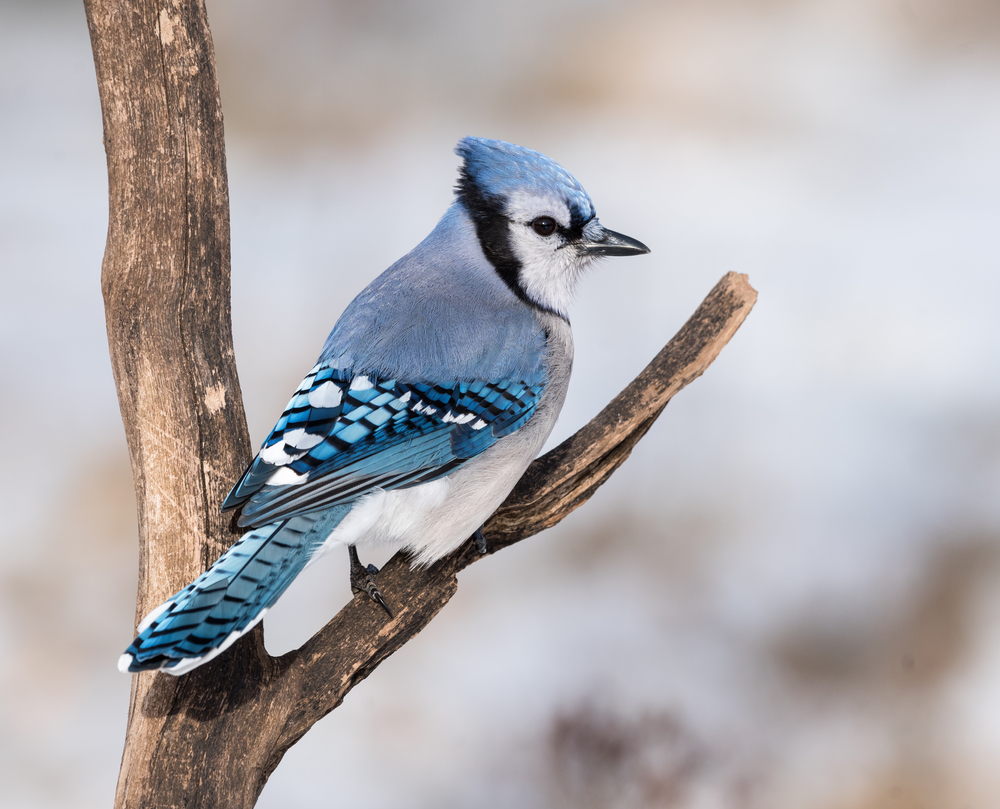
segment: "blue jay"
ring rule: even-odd
[[[415,565],[430,565],[473,537],[485,549],[480,527],[510,492],[549,435],[564,401],[574,355],[567,310],[581,272],[597,257],[649,253],[644,244],[601,226],[586,190],[564,168],[538,152],[501,141],[467,137],[455,149],[463,160],[454,202],[425,241],[385,271],[351,302],[327,339],[318,360],[302,382],[253,461],[224,501],[223,510],[238,510],[237,524],[247,532],[203,574],[146,616],[138,626],[138,635],[119,660],[120,671],[160,670],[179,676],[214,658],[257,624],[304,568],[335,547],[349,546],[352,585],[393,615],[375,582],[376,567],[360,565],[356,546],[406,549]]]

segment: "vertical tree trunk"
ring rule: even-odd
[[[251,453],[232,347],[228,196],[222,118],[212,44],[203,0],[85,0],[101,99],[108,167],[110,215],[102,278],[111,359],[132,462],[139,519],[140,559],[136,620],[206,569],[237,538],[219,507],[232,482],[243,472]],[[298,650],[274,659],[267,655],[260,626],[219,658],[180,678],[148,672],[133,677],[127,731],[115,807],[251,807],[285,752],[387,657],[418,633],[456,592],[458,572],[481,556],[468,544],[430,568],[413,571],[399,553],[380,572],[380,586],[398,608],[391,622],[364,598],[353,601]],[[582,430],[534,464],[485,528],[490,554],[554,524],[584,502],[624,460],[673,395],[705,370],[744,321],[757,296],[745,277],[730,273],[720,281],[688,322],[638,378]]]
[[[229,211],[222,114],[212,44],[203,1],[85,0],[98,78],[109,176],[109,230],[102,275],[110,353],[131,457],[139,519],[140,553],[137,619],[203,571],[233,540],[228,521],[218,510],[231,482],[243,471],[251,453],[233,352],[231,347]],[[200,708],[208,714],[225,708],[198,702],[231,700],[245,678],[236,676],[237,669],[262,668],[255,643],[244,643],[224,665],[211,667],[212,688],[199,689],[199,676],[182,681],[147,673],[133,678],[128,730],[115,806],[198,805],[252,806],[256,794],[243,766],[226,768],[218,765],[239,755],[257,729],[245,728],[243,735],[219,731],[225,723],[203,724],[203,738],[171,737],[170,727],[179,713]],[[210,753],[213,766],[206,770],[201,760]],[[190,783],[209,772],[209,784]]]

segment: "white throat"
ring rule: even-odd
[[[530,223],[538,216],[551,216],[562,229],[569,226],[571,217],[567,203],[557,195],[522,192],[513,194],[507,200],[505,213],[509,223],[510,248],[521,267],[518,280],[527,297],[536,304],[567,319],[578,281],[582,273],[592,262],[592,257],[583,256],[558,232],[545,237],[533,230]],[[596,218],[591,221],[599,228]]]
[[[579,278],[592,260],[580,257],[572,247],[542,251],[526,249],[529,245],[520,244],[516,234],[512,240],[512,247],[521,264],[519,279],[520,285],[530,300],[568,320],[568,312],[573,300]]]

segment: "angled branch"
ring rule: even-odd
[[[685,324],[632,383],[614,398],[590,423],[531,465],[515,489],[486,525],[491,548],[499,549],[556,524],[587,500],[624,461],[673,396],[705,371],[729,341],[748,315],[758,296],[745,275],[730,272],[720,280]]]
[[[747,317],[758,296],[745,275],[730,273],[723,277],[683,327],[641,374],[587,425],[530,466],[520,483],[484,527],[490,554],[552,526],[584,503],[620,466],[675,394],[705,371]],[[296,679],[300,695],[276,750],[277,759],[321,717],[337,707],[352,687],[369,675],[382,661],[418,633],[457,592],[457,573],[480,558],[471,542],[428,569],[411,570],[408,558],[400,552],[379,573],[380,586],[398,607],[395,617],[388,621],[364,599],[356,598],[300,649],[284,656],[279,662],[283,676]]]

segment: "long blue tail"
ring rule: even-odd
[[[246,533],[203,574],[146,616],[138,627],[138,635],[119,660],[119,671],[130,672],[159,669],[175,675],[185,673],[217,656],[258,623],[306,565],[349,509],[343,507],[289,519],[257,528]]]

